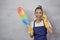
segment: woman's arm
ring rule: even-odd
[[[49,21],[48,22],[49,27],[46,29],[51,33],[53,33],[53,29]]]
[[[33,32],[34,34],[33,28],[33,24],[31,22],[29,26],[28,24],[28,34],[29,32],[31,39],[33,36]]]
[[[45,26],[50,33],[52,33],[53,32],[51,24],[48,22],[47,17],[45,13],[43,13],[43,18]]]

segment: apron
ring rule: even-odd
[[[41,26],[35,27],[35,22],[36,22],[35,20],[33,25],[34,35],[34,40],[47,40],[47,28],[46,30],[45,26]]]

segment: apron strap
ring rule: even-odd
[[[45,25],[44,20],[43,18],[43,23],[45,27]]]
[[[34,20],[33,27],[35,27],[35,24],[36,20]]]

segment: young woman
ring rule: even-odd
[[[42,6],[38,6],[35,10],[35,13],[34,14],[36,18],[32,23],[31,21],[31,25],[34,31],[34,40],[47,40],[47,30],[51,32],[52,34],[52,28],[50,26],[49,29],[45,27],[45,25],[42,17],[43,15],[43,13]]]

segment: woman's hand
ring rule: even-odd
[[[34,33],[33,29],[29,24],[28,27],[28,31],[30,35],[31,39],[33,37],[33,33]]]
[[[33,38],[34,35],[30,33],[30,37]]]

